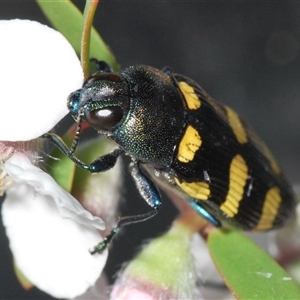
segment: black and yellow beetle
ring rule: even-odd
[[[122,218],[111,233],[92,253],[101,252],[122,226],[136,222],[144,221],[157,213],[161,204],[160,194],[154,183],[162,187],[176,192],[204,217],[215,226],[229,226],[244,230],[261,231],[283,226],[293,218],[295,209],[295,200],[292,189],[266,146],[246,123],[230,108],[215,101],[198,85],[191,79],[173,72],[167,68],[161,71],[152,67],[141,65],[130,67],[116,74],[104,63],[97,63],[101,70],[84,81],[82,88],[72,93],[68,99],[68,108],[79,126],[84,119],[101,134],[116,142],[120,146],[110,153],[98,158],[90,164],[83,163],[73,155],[78,139],[77,135],[74,144],[70,150],[56,134],[46,134],[62,151],[80,167],[94,173],[106,171],[113,167],[119,155],[124,153],[132,157],[131,174],[142,197],[153,208],[150,212],[132,217]]]

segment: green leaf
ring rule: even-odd
[[[36,0],[41,9],[51,23],[54,28],[55,28],[63,34],[71,44],[77,53],[80,53],[81,49],[81,39],[83,24],[83,15],[80,11],[71,1],[67,0],[62,1],[46,0]],[[100,60],[106,61],[114,70],[118,70],[119,67],[113,55],[109,49],[95,29],[93,27],[91,34],[90,56]]]
[[[236,231],[218,230],[213,230],[208,237],[208,246],[213,260],[217,268],[224,279],[227,285],[237,299],[300,299],[300,290],[298,286],[288,273],[284,270],[263,250],[252,241],[242,234]]]

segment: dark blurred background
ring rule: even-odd
[[[95,19],[95,26],[114,53],[122,67],[134,64],[148,64],[158,68],[168,65],[175,71],[189,76],[199,83],[216,99],[232,107],[248,120],[266,142],[292,182],[296,185],[300,180],[300,74],[300,2],[267,2],[219,1],[215,2],[205,1],[183,1],[101,1]],[[130,259],[134,253],[135,246],[145,239],[164,231],[169,225],[176,212],[171,204],[165,199],[162,210],[156,218],[142,224],[130,226],[115,240],[106,269],[111,281],[124,260]],[[52,299],[36,289],[26,292],[19,286],[12,270],[12,260],[3,228],[1,226],[0,261],[0,299]],[[14,1],[0,1],[0,19],[9,19],[18,18],[35,20],[49,24],[34,1]],[[136,193],[131,178],[127,178],[122,214],[127,215],[144,211],[146,206]],[[85,1],[75,2],[82,9]],[[17,57],[13,66],[18,73]],[[124,249],[129,249],[128,253],[124,253]]]

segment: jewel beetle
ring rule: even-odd
[[[155,215],[161,206],[161,198],[157,186],[166,189],[170,189],[184,199],[201,215],[215,226],[228,226],[243,230],[262,231],[282,227],[294,218],[296,202],[292,189],[269,150],[254,132],[234,110],[213,100],[197,83],[185,76],[174,73],[168,68],[161,70],[145,65],[132,66],[116,74],[105,62],[97,62],[98,72],[85,80],[81,89],[70,94],[67,104],[69,111],[79,125],[72,147],[68,148],[60,137],[52,133],[45,134],[53,143],[80,167],[94,173],[102,172],[112,168],[121,154],[128,154],[131,158],[131,173],[140,194],[151,208],[149,212],[135,216],[122,218],[108,236],[91,253],[101,252],[122,226],[143,221]],[[80,125],[84,120],[101,134],[116,142],[118,147],[111,152],[98,158],[90,164],[86,164],[73,155],[79,139]]]

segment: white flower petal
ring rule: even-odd
[[[76,297],[75,299],[78,300],[93,300],[91,299],[100,300],[105,300],[109,299],[107,297],[109,288],[109,284],[106,276],[105,273],[102,273],[95,284],[83,294]]]
[[[19,184],[26,184],[32,186],[36,193],[49,198],[49,201],[54,201],[62,217],[72,219],[83,225],[95,227],[102,230],[106,227],[104,223],[99,217],[92,216],[91,213],[84,209],[78,201],[71,195],[60,187],[51,176],[40,169],[31,164],[28,158],[23,154],[19,153],[15,153],[12,157],[5,162],[5,168],[8,174]],[[23,201],[21,196],[20,201]]]
[[[10,247],[12,251],[17,265],[27,278],[35,285],[39,288],[55,297],[62,298],[72,298],[85,292],[90,286],[94,285],[104,266],[107,258],[107,251],[100,255],[92,256],[88,250],[94,245],[98,243],[101,238],[96,229],[90,229],[75,222],[73,220],[61,218],[55,204],[50,197],[39,194],[32,186],[23,183],[7,191],[7,196],[3,204],[2,211],[3,222],[6,228],[6,232],[10,241]]]
[[[34,21],[24,20],[12,20],[8,21],[0,21],[0,39],[1,43],[0,52],[0,77],[1,87],[0,134],[0,140],[5,141],[21,141],[34,139],[53,128],[59,120],[65,116],[68,112],[66,104],[68,95],[81,86],[83,79],[83,73],[78,59],[74,50],[65,38],[58,32],[46,26]]]

